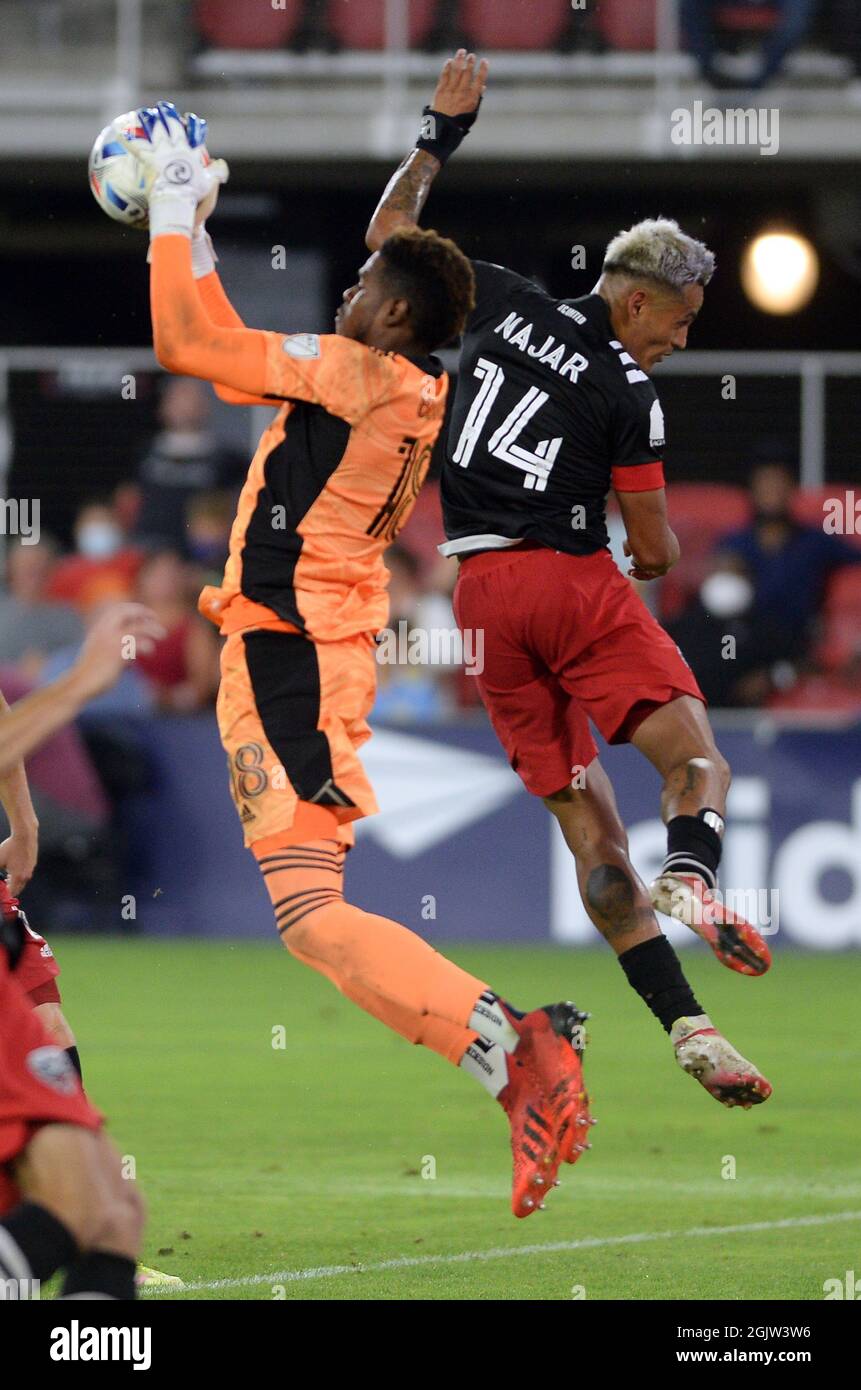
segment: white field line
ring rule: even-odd
[[[438,1178],[424,1181],[413,1178],[403,1183],[363,1180],[347,1183],[327,1183],[327,1190],[339,1195],[379,1197],[415,1200],[506,1200],[510,1194],[510,1180],[489,1181],[480,1179],[457,1181]],[[816,1181],[811,1179],[782,1177],[778,1191],[773,1176],[750,1176],[732,1180],[732,1199],[779,1196],[800,1196],[810,1200],[815,1198],[853,1200],[861,1197],[861,1177],[855,1168],[849,1180],[843,1180],[839,1172],[835,1172],[833,1181]],[[639,1175],[637,1181],[637,1190],[676,1195],[728,1197],[730,1184],[715,1176],[708,1179],[686,1180],[657,1175],[649,1177]],[[604,1174],[597,1171],[577,1174],[577,1199],[596,1194],[631,1192],[631,1177]],[[312,1177],[307,1180],[290,1176],[290,1192],[320,1194],[320,1180]],[[574,1189],[567,1186],[553,1194],[554,1211],[573,1196]]]
[[[335,1265],[280,1271],[231,1279],[185,1283],[183,1292],[212,1291],[263,1285],[275,1285],[310,1280],[338,1278],[342,1276],[454,1265],[580,1250],[639,1244],[672,1239],[686,1239],[745,1234],[814,1227],[861,1220],[861,1211],[842,1212],[732,1225],[637,1233],[468,1251],[452,1254],[406,1256],[365,1264]],[[141,1292],[161,1297],[169,1296],[173,1292],[156,1286]]]

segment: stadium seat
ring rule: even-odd
[[[839,483],[835,482],[818,487],[798,490],[793,500],[793,510],[796,520],[807,526],[822,528],[823,522],[829,514],[825,504],[839,499],[846,511],[853,510],[853,527],[846,526],[844,538],[849,544],[861,548],[861,488],[847,483]],[[855,504],[857,504],[859,514],[858,521],[854,519]]]
[[[281,47],[290,42],[298,28],[306,0],[284,0],[283,6],[276,9],[267,4],[254,5],[238,4],[233,0],[196,0],[193,14],[195,27],[206,44],[217,49],[272,49]]]
[[[721,484],[679,483],[670,485],[667,492],[669,519],[681,547],[681,557],[678,563],[661,582],[660,601],[661,618],[665,621],[675,618],[702,582],[721,537],[746,525],[750,518],[750,504],[748,495],[742,488]]]
[[[460,19],[470,45],[483,50],[524,50],[533,51],[551,48],[557,43],[569,24],[571,13],[570,0],[543,0],[539,3],[524,4],[522,0],[463,0]]]
[[[833,675],[810,674],[801,677],[789,690],[776,693],[768,699],[767,709],[778,711],[799,711],[844,713],[848,715],[861,713],[861,684],[855,679]]]
[[[861,615],[861,566],[847,565],[835,571],[828,586],[824,606],[827,614],[853,611]]]
[[[656,45],[656,0],[641,0],[633,6],[630,0],[603,0],[595,16],[598,29],[612,49],[653,52]]]
[[[766,3],[726,3],[717,5],[715,11],[715,22],[718,28],[740,36],[761,36],[771,31],[776,25],[780,17],[779,12],[775,5]]]
[[[329,0],[327,11],[327,27],[333,38],[345,49],[377,50],[385,48],[385,0]],[[439,0],[409,0],[408,42],[411,49],[425,42],[435,23]]]
[[[825,670],[831,672],[839,671],[861,652],[861,567],[845,566],[836,571],[830,581],[826,592],[820,624],[820,632],[815,654],[816,663]]]

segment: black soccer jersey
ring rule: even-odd
[[[654,385],[614,336],[606,302],[595,293],[576,300],[555,300],[528,279],[498,266],[474,261],[477,303],[466,328],[441,483],[447,555],[503,547],[527,538],[563,552],[586,555],[607,546],[605,508],[608,491],[640,491],[663,487],[664,420]]]

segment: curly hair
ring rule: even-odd
[[[453,241],[430,229],[410,227],[400,229],[391,234],[380,247],[386,281],[394,293],[407,299],[410,307],[414,339],[423,348],[431,352],[462,335],[468,315],[475,306],[475,279],[470,261]]]

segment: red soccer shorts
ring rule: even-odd
[[[462,560],[454,596],[454,610],[460,630],[471,630],[478,669],[478,634],[483,634],[483,670],[475,678],[492,723],[511,764],[531,793],[546,797],[571,784],[577,769],[588,767],[598,751],[589,726],[590,719],[609,743],[627,743],[641,722],[658,707],[684,694],[705,700],[691,671],[676,645],[654,619],[606,550],[580,557],[526,543],[523,548],[482,553]]]
[[[24,1150],[37,1129],[47,1123],[74,1124],[95,1131],[101,1127],[103,1118],[87,1101],[74,1068],[63,1050],[53,1045],[36,1015],[15,974],[10,973],[5,951],[0,948],[0,1215],[21,1200],[8,1165]]]
[[[15,972],[16,981],[33,1006],[45,1003],[61,1003],[61,997],[55,978],[61,973],[51,948],[45,939],[28,926],[25,932],[24,950]]]

